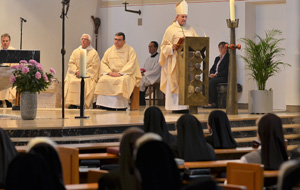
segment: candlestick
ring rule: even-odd
[[[235,21],[235,4],[234,0],[230,0],[230,19],[232,22]]]
[[[229,62],[228,75],[227,95],[226,106],[226,113],[229,115],[237,115],[238,113],[237,94],[237,72],[236,53],[236,39],[235,30],[238,26],[239,22],[239,19],[232,21],[230,20],[232,19],[226,19],[228,28],[230,28],[230,47],[231,47],[229,51],[230,58]]]
[[[82,77],[86,77],[86,51],[85,49],[81,49],[80,52],[80,76]]]

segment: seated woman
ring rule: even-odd
[[[141,177],[141,190],[177,190],[181,189],[181,182],[178,169],[174,159],[174,156],[169,146],[164,142],[157,140],[153,140],[149,139],[143,139],[143,143],[139,140],[136,151],[136,157],[135,163]]]
[[[37,137],[35,138],[34,138],[28,143],[26,151],[31,154],[37,155],[43,158],[49,171],[48,181],[58,190],[65,190],[65,186],[63,180],[62,168],[61,163],[56,147],[56,145],[51,139],[43,137]]]
[[[247,163],[260,163],[264,164],[264,170],[278,170],[281,164],[288,159],[286,148],[285,146],[283,130],[282,126],[282,122],[280,118],[274,114],[269,113],[263,116],[258,122],[258,137],[261,142],[261,149],[251,152],[241,157],[241,161]]]
[[[208,120],[208,128],[211,134],[210,136],[206,137],[207,142],[217,149],[223,149],[236,148],[237,144],[232,135],[230,123],[229,121],[226,113],[220,110],[215,110],[210,113]]]
[[[147,134],[147,132],[152,132],[157,134],[161,136],[164,142],[165,142],[170,145],[176,142],[176,137],[169,133],[167,125],[163,114],[159,108],[157,107],[150,107],[148,108],[147,108],[144,114],[144,130]]]
[[[104,190],[102,189],[109,190],[113,190],[126,189],[135,190],[139,189],[140,183],[139,179],[137,176],[135,165],[133,157],[133,152],[135,148],[135,143],[137,139],[144,135],[144,133],[141,129],[133,127],[124,131],[124,132],[121,139],[120,148],[120,153],[119,162],[120,166],[119,170],[111,171],[107,174],[105,174],[100,178],[98,182],[99,186],[99,190]]]
[[[216,160],[216,156],[213,147],[209,144],[206,141],[200,121],[195,117],[194,116],[189,114],[184,114],[186,115],[181,116],[177,122],[177,132],[178,130],[177,139],[177,146],[172,148],[174,148],[174,150],[175,156],[179,158],[183,159],[187,162],[194,161],[205,161]]]
[[[0,169],[0,189],[4,188],[5,179],[6,177],[7,169],[10,163],[17,155],[18,154],[16,148],[15,150],[15,146],[10,139],[10,138],[5,131],[1,128],[0,129]]]

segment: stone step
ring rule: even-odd
[[[117,133],[119,134],[109,134],[89,135],[73,136],[55,137],[51,137],[51,139],[59,144],[63,144],[84,143],[109,142],[114,142],[118,141],[121,137],[121,133]],[[232,128],[235,140],[237,141],[239,147],[252,146],[252,141],[257,138],[256,131],[257,127],[256,126],[252,126],[250,127],[246,127]],[[285,131],[285,138],[289,140],[289,144],[294,144],[299,143],[300,139],[300,136],[298,132],[293,131],[294,133],[295,134],[291,134]],[[24,145],[28,143],[32,138],[30,137],[21,137],[19,138],[13,137],[12,140],[16,145]],[[300,126],[300,124],[287,124],[283,125],[284,130],[291,129],[295,130],[299,130]],[[176,136],[177,135],[177,131],[170,131],[170,133]],[[208,129],[204,129],[204,133],[208,133]],[[238,136],[237,133],[241,133]]]
[[[256,137],[245,137],[243,138],[235,138],[236,141],[238,145],[238,147],[247,147],[252,146],[253,139],[254,140],[259,139]],[[288,144],[291,145],[296,145],[300,143],[300,134],[286,134],[285,133],[284,138],[288,140]]]

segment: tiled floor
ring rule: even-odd
[[[130,111],[109,111],[97,109],[89,109],[85,110],[85,115],[90,117],[87,119],[75,119],[75,116],[79,116],[80,114],[79,110],[73,110],[65,109],[65,117],[66,118],[62,119],[62,108],[39,108],[37,112],[37,118],[34,120],[22,120],[20,115],[20,111],[13,111],[9,108],[0,108],[0,127],[6,130],[31,129],[55,129],[78,128],[83,128],[86,126],[93,127],[110,126],[112,127],[117,125],[122,126],[138,124],[143,125],[144,112],[145,108],[143,105],[140,110]],[[239,115],[229,115],[229,120],[234,120],[257,119],[263,115],[252,114],[248,114],[247,110],[239,110]],[[168,123],[173,123],[177,121],[181,114],[172,114],[171,111],[167,111],[162,107],[160,107],[162,110]],[[206,109],[198,108],[199,113],[195,115],[200,121],[206,122],[209,114],[211,110]],[[281,117],[300,117],[300,112],[295,112],[273,111]]]

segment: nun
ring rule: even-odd
[[[137,147],[136,152],[135,163],[141,177],[141,184],[142,190],[177,190],[181,189],[181,181],[178,169],[174,159],[174,156],[169,146],[164,142],[157,139],[148,139],[143,140],[143,142],[139,141]]]
[[[15,148],[15,146],[12,142],[10,138],[5,131],[1,128],[0,129],[0,163],[0,189],[5,187],[4,186],[5,180],[8,167],[10,163],[17,155],[18,154]]]
[[[126,130],[125,130],[122,136],[120,146],[120,152],[119,163],[120,165],[119,169],[108,172],[110,173],[105,174],[99,179],[98,184],[99,190],[116,190],[125,189],[136,190],[140,190],[140,179],[136,169],[133,157],[133,152],[135,148],[135,144],[137,139],[138,139],[145,134],[140,128],[132,127]]]
[[[282,163],[288,160],[288,157],[285,145],[282,123],[280,118],[276,115],[270,113],[263,116],[258,122],[258,137],[261,142],[261,147],[257,150],[249,153],[241,157],[241,161],[245,163],[260,163],[264,165],[264,170],[278,170]]]
[[[63,175],[62,168],[59,156],[57,151],[56,144],[51,139],[43,137],[36,137],[29,142],[27,146],[27,150],[26,150],[29,154],[33,154],[39,156],[46,162],[46,166],[48,170],[49,174],[49,176],[48,180],[53,186],[56,190],[65,190],[65,186],[63,180]]]
[[[192,115],[188,114],[185,114],[180,117],[177,122],[177,132],[178,130],[177,138],[177,145],[178,146],[174,147],[173,146],[176,157],[180,158],[186,161],[186,162],[197,161],[207,161],[216,160],[216,155],[212,146],[206,142],[204,135],[202,126],[200,122],[197,118]]]
[[[206,137],[207,142],[211,145],[216,149],[225,149],[236,148],[237,144],[232,135],[230,123],[229,121],[226,113],[220,110],[215,110],[210,113],[208,120],[208,128],[211,135]]]
[[[8,168],[6,179],[5,188],[7,190],[21,190],[19,189],[26,190],[56,190],[55,186],[51,182],[50,178],[51,178],[49,171],[49,167],[47,167],[47,163],[41,156],[27,153],[25,154],[21,154],[14,158],[10,164]]]
[[[152,132],[157,134],[162,137],[163,141],[169,145],[170,145],[176,142],[176,137],[169,133],[168,128],[166,123],[165,118],[161,110],[157,107],[148,107],[145,112],[144,115],[144,129],[146,133],[148,132]]]

